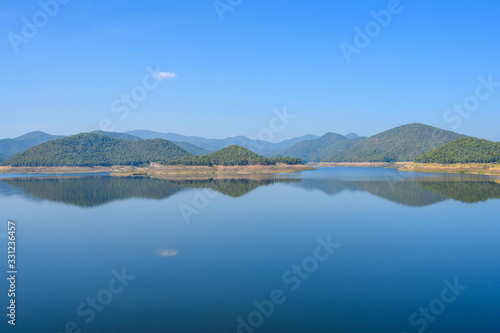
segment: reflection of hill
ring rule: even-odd
[[[173,185],[165,186],[165,181],[154,179],[133,178],[127,178],[90,176],[92,177],[70,178],[24,178],[2,179],[0,183],[6,184],[29,195],[46,200],[71,204],[83,207],[92,207],[123,199],[134,198],[162,199],[167,198],[180,191],[182,187]]]
[[[475,203],[492,199],[500,199],[500,184],[494,181],[472,180],[463,181],[449,180],[442,180],[438,181],[422,181],[418,183],[426,189],[455,200],[468,203]]]
[[[207,180],[194,180],[172,181],[167,182],[179,184],[183,187],[194,188],[207,188],[231,197],[240,197],[250,192],[259,187],[272,185],[276,183],[286,183],[297,182],[300,180],[290,179],[274,179],[260,180],[238,179],[211,179]]]
[[[467,203],[472,203],[500,197],[500,184],[491,179],[463,177],[443,177],[388,180],[350,180],[343,178],[331,179],[292,179],[288,178],[270,179],[215,179],[193,180],[169,180],[144,177],[128,177],[90,176],[89,177],[35,178],[22,178],[0,179],[0,196],[8,196],[21,194],[32,199],[54,201],[84,207],[92,207],[106,204],[118,200],[123,200],[131,198],[159,199],[166,199],[187,188],[192,189],[199,188],[212,190],[234,198],[240,197],[262,186],[268,186],[278,183],[292,183],[296,186],[306,190],[318,190],[328,195],[336,195],[346,190],[351,191],[363,191],[406,206],[417,207],[425,206],[451,199]]]
[[[374,181],[369,180],[363,181],[358,180],[352,181],[328,179],[304,179],[297,185],[306,189],[317,189],[329,195],[336,195],[346,190],[367,192],[390,201],[408,206],[417,207],[429,205],[443,201],[447,199],[445,196],[435,193],[424,188],[418,184],[412,181],[393,181],[389,180],[385,181],[378,180]]]
[[[461,177],[439,177],[431,179],[373,180],[352,180],[332,179],[303,179],[296,185],[302,188],[310,190],[314,189],[319,190],[328,195],[336,195],[346,190],[355,191],[364,191],[393,202],[408,206],[415,207],[427,206],[450,199],[452,199],[466,203],[485,201],[489,199],[496,199],[500,198],[500,185],[495,180]]]
[[[168,198],[185,188],[207,188],[232,197],[238,197],[244,195],[260,186],[265,186],[280,182],[296,182],[297,180],[214,180],[188,180],[178,181],[158,179],[143,177],[109,177],[89,176],[91,177],[67,178],[16,178],[0,180],[0,195],[24,194],[29,196],[46,200],[65,203],[83,207],[91,207],[106,204],[113,201],[131,198],[162,199]]]
[[[417,207],[431,205],[448,199],[447,197],[430,191],[426,189],[417,183],[410,181],[359,181],[354,183],[356,187],[372,194],[394,202],[408,206]]]
[[[357,190],[356,186],[355,186],[350,182],[340,180],[322,179],[303,179],[297,185],[298,187],[303,188],[309,190],[318,190],[328,195],[336,195],[346,190]]]

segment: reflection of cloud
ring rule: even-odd
[[[178,251],[174,249],[159,249],[155,252],[157,256],[164,257],[169,257],[178,255]]]
[[[177,77],[178,76],[174,73],[168,72],[155,72],[153,76],[158,79],[160,80],[167,79],[172,79]]]

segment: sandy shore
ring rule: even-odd
[[[397,163],[375,162],[344,162],[340,163],[332,162],[320,162],[318,163],[308,163],[308,165],[316,167],[398,167],[403,164],[406,164],[404,163]]]
[[[306,165],[291,165],[281,164],[265,166],[263,165],[239,166],[167,166],[155,164],[147,167],[120,166],[102,167],[98,166],[94,167],[18,167],[0,166],[0,173],[48,174],[97,173],[110,173],[114,176],[151,176],[165,178],[194,178],[198,179],[207,178],[243,178],[248,179],[253,175],[266,175],[290,173],[296,173],[301,171],[314,170],[316,168]]]
[[[209,178],[232,179],[249,179],[256,175],[266,175],[292,173],[296,173],[301,171],[316,170],[315,168],[305,165],[294,165],[278,164],[266,166],[262,165],[240,166],[182,166],[178,165],[172,166],[167,166],[155,165],[150,167],[140,168],[134,168],[134,170],[116,172],[111,175],[116,176],[135,176],[139,175],[150,176],[158,178],[162,178],[177,179],[181,178],[200,179]]]
[[[132,166],[121,166],[103,167],[99,166],[91,167],[72,167],[68,166],[58,167],[20,167],[0,166],[0,173],[14,173],[37,174],[59,174],[82,173],[91,173],[114,172],[119,172],[128,170],[132,170]]]
[[[305,165],[290,165],[282,164],[266,166],[261,165],[243,166],[167,166],[155,164],[147,167],[118,166],[104,167],[18,167],[0,166],[0,173],[50,174],[93,173],[109,173],[115,176],[149,176],[174,179],[188,178],[195,179],[215,178],[238,179],[251,179],[250,175],[266,175],[292,173],[296,173],[301,171],[316,170],[316,167],[374,167],[393,168],[409,172],[442,173],[476,174],[500,176],[500,164],[482,164],[478,163],[462,164],[447,164],[449,165],[405,162],[390,163],[374,162],[350,163],[330,163],[322,162]]]
[[[451,173],[470,174],[489,175],[500,176],[500,164],[483,164],[479,163],[459,164],[438,164],[416,163],[406,163],[404,166],[400,167],[400,171],[418,172],[441,173]]]
[[[317,167],[375,167],[394,168],[401,171],[412,172],[437,173],[449,173],[468,174],[472,174],[500,176],[500,164],[483,164],[479,163],[459,164],[428,164],[424,163],[402,162],[391,163],[375,162],[347,163],[330,163],[323,162],[319,163],[310,163],[309,165]]]

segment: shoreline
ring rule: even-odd
[[[357,167],[370,168],[375,167],[392,168],[396,168],[403,164],[407,164],[409,162],[399,162],[395,163],[385,162],[316,162],[314,163],[308,163],[308,165],[315,167]]]
[[[205,179],[209,178],[228,179],[250,179],[255,177],[259,178],[263,176],[270,176],[278,174],[284,174],[297,173],[302,171],[317,170],[307,165],[294,165],[278,164],[276,165],[259,165],[237,166],[225,166],[221,165],[213,166],[190,166],[174,165],[170,166],[154,165],[149,167],[139,168],[129,171],[114,172],[110,175],[117,177],[140,176],[148,176],[153,178],[174,179]]]
[[[415,163],[411,162],[413,163],[408,163],[398,169],[401,171],[410,172],[435,173],[464,174],[482,175],[495,176],[500,176],[500,164],[486,163],[478,163],[456,164],[444,164],[422,163]]]
[[[70,166],[54,167],[45,167],[41,166],[33,167],[22,167],[0,166],[0,173],[3,174],[71,174],[76,173],[83,174],[104,173],[108,173],[124,171],[133,167],[127,166],[120,166],[104,167],[100,166],[88,167],[74,167]]]
[[[396,162],[392,163],[384,162],[345,162],[339,163],[322,162],[318,163],[310,163],[309,165],[317,167],[360,167],[371,168],[369,167],[393,168],[405,172],[436,173],[461,174],[485,175],[492,176],[500,176],[500,164],[488,163],[447,164],[416,163],[412,162]]]
[[[120,177],[137,176],[148,176],[158,178],[211,178],[244,179],[254,175],[266,175],[295,173],[314,170],[320,167],[392,168],[405,172],[438,173],[483,175],[494,176],[500,176],[500,164],[486,163],[451,164],[434,164],[407,162],[397,162],[393,163],[383,162],[344,162],[338,163],[321,162],[304,165],[288,165],[284,164],[270,165],[224,166],[194,166],[166,165],[153,164],[147,167],[117,166],[71,167],[67,166],[59,167],[20,167],[0,166],[0,174],[83,174],[108,173],[112,176]]]
[[[184,166],[176,165],[168,166],[155,164],[145,167],[123,166],[115,166],[105,167],[101,166],[89,167],[20,167],[0,166],[0,173],[5,174],[85,174],[108,173],[112,176],[118,177],[145,176],[156,178],[162,178],[183,179],[190,178],[197,179],[210,178],[233,179],[249,179],[262,176],[271,176],[277,174],[282,174],[297,173],[303,171],[317,170],[316,168],[306,165],[290,165],[284,164],[268,165],[228,166]]]

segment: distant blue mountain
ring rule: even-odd
[[[350,133],[344,136],[349,139],[356,139],[361,137],[359,136],[355,133]]]
[[[234,145],[238,145],[249,149],[258,154],[265,156],[269,156],[273,154],[277,151],[291,146],[299,142],[306,140],[312,140],[318,138],[318,136],[312,135],[308,135],[283,141],[278,143],[272,143],[267,141],[250,139],[244,136],[238,136],[221,139],[208,139],[196,136],[188,136],[171,133],[164,133],[145,130],[133,130],[125,132],[134,135],[144,139],[151,139],[160,138],[178,143],[183,142],[195,145],[209,151],[215,151]]]
[[[39,131],[35,131],[23,135],[13,139],[0,139],[0,162],[14,156],[30,148],[42,143],[53,140],[62,138],[64,136],[52,135]]]
[[[267,141],[251,139],[244,136],[238,136],[221,139],[208,139],[197,136],[188,136],[172,133],[164,133],[146,130],[135,130],[122,133],[120,132],[110,132],[97,130],[92,132],[113,138],[128,141],[135,141],[151,139],[164,139],[176,144],[192,154],[197,156],[211,153],[218,150],[234,145],[238,145],[249,149],[258,154],[268,157],[281,150],[285,149],[303,141],[312,140],[319,138],[318,136],[310,134],[286,140],[276,143],[272,143]],[[65,136],[51,135],[43,132],[37,131],[28,133],[22,136],[12,139],[6,139],[0,140],[0,161],[8,159],[30,148],[47,141],[63,138]]]
[[[364,139],[357,136],[355,138],[353,134],[348,135],[352,138],[334,133],[328,133],[318,138],[299,142],[289,147],[280,150],[275,153],[276,156],[285,156],[296,157],[309,162],[318,162],[338,152],[343,151],[364,140]]]
[[[155,137],[155,135],[145,135],[149,138],[142,138],[138,136],[128,133],[112,132],[108,132],[97,130],[92,132],[94,133],[101,134],[112,138],[125,140],[128,141],[137,141],[142,140],[149,139],[150,136],[154,137],[151,139],[160,138],[162,137]],[[204,149],[193,144],[187,142],[179,141],[171,139],[170,140],[166,140],[170,141],[184,149],[193,155],[198,156],[212,153],[212,151]],[[154,133],[156,132],[151,132]],[[178,136],[181,137],[183,136]]]

